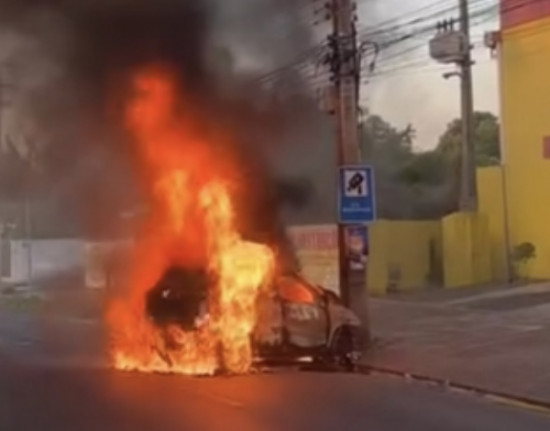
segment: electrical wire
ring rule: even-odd
[[[447,6],[454,1],[435,2],[418,9],[415,13],[431,11],[432,12],[405,22],[393,25],[388,25],[399,21],[402,17],[390,19],[371,27],[365,27],[359,33],[362,37],[395,33],[398,30],[424,23],[430,23],[415,28],[411,31],[397,35],[393,34],[393,38],[383,41],[379,47],[381,52],[387,52],[381,56],[380,64],[387,66],[393,64],[387,60],[400,60],[403,56],[407,56],[427,46],[425,40],[401,50],[391,51],[395,47],[407,41],[415,39],[423,39],[434,31],[434,22],[430,22],[436,18],[457,10],[457,5]],[[288,72],[303,73],[306,79],[321,81],[325,80],[329,77],[330,73],[324,70],[318,70],[314,72],[304,73],[315,66],[322,54],[326,49],[326,42],[320,42],[311,48],[298,55],[295,60],[268,73],[259,78],[261,82],[266,83],[282,79]],[[472,21],[471,29],[499,16],[500,11],[501,16],[541,0],[528,0],[508,6],[500,7],[492,0],[472,0],[469,5],[474,7],[470,9],[470,17]],[[440,7],[434,12],[435,7],[444,5],[446,7]],[[393,67],[400,66],[399,61],[396,66],[394,61]],[[425,60],[431,60],[427,55]]]
[[[449,70],[450,64],[446,65],[435,63],[428,63],[422,59],[419,59],[415,61],[404,62],[401,64],[395,65],[389,68],[380,69],[366,76],[362,79],[363,84],[369,81],[373,76],[378,78],[388,76],[393,76],[397,72],[404,72],[427,68],[428,70],[432,67],[434,67],[434,70]],[[476,61],[476,65],[486,62],[481,60],[480,61]]]
[[[438,7],[445,3],[447,4],[454,3],[456,0],[436,0],[435,2],[431,3],[413,11],[387,20],[378,23],[370,27],[365,27],[373,31],[379,30],[381,28],[385,28],[403,20],[403,19],[408,18],[413,14],[422,13],[426,13],[433,8]],[[366,4],[368,0],[360,0],[358,3],[358,7],[360,8],[362,4]]]
[[[391,60],[397,60],[398,64],[403,57],[409,57],[410,54],[416,52],[420,49],[425,48],[428,46],[425,40],[422,40],[417,43],[409,46],[402,50],[394,51],[382,56],[380,60],[379,65],[387,66],[389,64],[395,64],[395,61],[388,61]],[[474,21],[471,28],[473,28],[485,21],[476,21],[475,18],[484,16],[485,15],[493,13],[498,8],[494,4],[493,5],[479,9],[473,12],[471,16]],[[403,36],[398,39],[395,39],[386,45],[386,49],[390,48],[394,45],[399,44],[406,38]],[[418,36],[421,32],[417,31],[406,35],[407,40]],[[431,60],[427,52],[423,61],[427,61]],[[431,31],[433,31],[432,27]]]
[[[322,47],[326,43],[322,42],[315,46],[311,50],[304,55],[299,54],[296,59],[288,64],[281,67],[272,71],[265,75],[259,78],[260,81],[270,81],[279,77],[283,75],[291,69],[300,69],[304,67],[308,62],[312,60],[313,56],[317,53],[316,51]],[[420,8],[419,10],[422,11],[434,6],[434,4],[430,5],[432,6]],[[387,22],[395,21],[393,20],[388,20]],[[481,1],[479,0],[473,0],[476,1]],[[409,36],[405,37],[408,38]]]
[[[301,69],[316,56],[325,44],[324,42],[320,42],[305,53],[305,55],[299,54],[295,60],[260,77],[259,80],[263,82],[279,78],[291,69]],[[388,46],[404,41],[421,33],[417,30],[417,34],[407,34],[391,41],[386,44]],[[422,7],[417,11],[426,11],[435,6],[435,3],[427,6]],[[417,22],[421,22],[428,17],[424,17],[419,19],[413,20],[408,23],[403,23],[401,26]],[[431,31],[433,30],[433,26],[421,30],[421,32]],[[456,8],[447,8],[442,11],[439,11],[438,14],[450,10],[457,9]],[[383,29],[380,25],[378,28],[382,32],[391,30],[391,28],[387,29]],[[386,21],[387,24],[395,21],[395,19]],[[474,0],[474,2],[487,1],[485,0]],[[431,17],[438,16],[432,13]],[[374,33],[372,30],[370,34]]]
[[[490,7],[479,10],[471,14],[473,21],[471,28],[474,28],[492,19],[497,17],[500,9],[500,13],[504,14],[513,12],[530,5],[539,0],[527,0],[525,1],[504,7],[499,8],[498,5],[494,4]],[[538,26],[533,28],[521,29],[517,32],[521,32],[524,35],[531,34],[533,35],[545,31],[550,30],[550,24],[542,26]],[[411,46],[405,50],[396,52],[389,56],[389,58],[396,58],[404,56],[416,51],[425,45],[424,43],[419,45]],[[386,68],[382,70],[382,74],[385,72],[390,72],[392,69],[387,67],[387,63],[388,55],[383,60]],[[405,68],[407,62],[395,63],[390,64],[395,68],[399,68],[405,65]],[[424,60],[418,60],[412,64],[413,66]],[[483,40],[483,35],[480,35],[478,39]],[[376,72],[380,77],[380,69]],[[429,56],[426,56],[426,60],[429,60]],[[476,37],[472,37],[473,42]],[[480,42],[479,46],[483,46]]]
[[[372,38],[378,36],[382,36],[389,33],[393,35],[404,27],[410,27],[421,24],[429,23],[427,27],[421,27],[422,31],[426,28],[432,30],[436,21],[458,10],[458,4],[454,0],[448,3],[453,3],[455,5],[442,8],[434,12],[417,17],[403,22],[399,19],[389,20],[395,22],[393,25],[386,25],[382,27],[365,27],[357,32],[360,38]],[[482,6],[485,4],[493,3],[493,0],[472,0],[470,3],[470,13],[475,9],[473,6]],[[419,11],[423,9],[420,7]]]

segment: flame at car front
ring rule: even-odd
[[[126,108],[126,123],[137,143],[138,153],[145,165],[144,178],[152,185],[151,211],[146,229],[141,233],[132,257],[132,271],[125,294],[110,304],[108,317],[113,365],[119,369],[152,372],[172,372],[188,374],[212,374],[221,369],[234,373],[244,373],[250,369],[252,362],[251,336],[257,321],[257,299],[262,289],[270,283],[274,269],[274,254],[268,246],[244,241],[237,229],[236,216],[231,197],[234,184],[225,160],[210,150],[213,146],[204,144],[195,129],[189,106],[176,106],[178,89],[172,75],[165,70],[154,68],[139,72],[133,80],[133,95]],[[204,267],[214,281],[209,287],[207,303],[208,313],[200,317],[194,330],[186,330],[176,324],[156,325],[146,312],[146,294],[169,267]]]

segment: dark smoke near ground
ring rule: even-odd
[[[167,64],[178,71],[186,86],[186,97],[199,107],[208,123],[226,125],[238,135],[235,151],[249,170],[251,199],[256,204],[249,212],[256,232],[268,237],[281,237],[278,215],[281,206],[305,206],[315,193],[308,178],[297,179],[279,178],[269,170],[265,155],[284,150],[284,142],[298,143],[292,133],[303,136],[308,127],[319,130],[314,105],[306,96],[294,97],[289,103],[268,93],[238,67],[239,54],[270,68],[290,58],[291,54],[310,43],[308,27],[302,24],[299,14],[302,5],[292,0],[0,0],[2,26],[24,38],[33,49],[15,54],[13,61],[22,71],[21,76],[33,75],[38,83],[24,93],[23,111],[32,125],[32,142],[41,163],[41,181],[35,185],[35,194],[47,194],[62,204],[65,214],[77,214],[75,230],[83,229],[91,236],[110,236],[116,228],[118,214],[140,201],[140,189],[132,167],[132,151],[118,126],[116,94],[122,92],[129,72],[142,65],[154,62]],[[301,140],[302,155],[309,151],[305,140]]]

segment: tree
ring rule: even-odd
[[[366,160],[375,167],[376,171],[379,217],[393,219],[408,219],[437,218],[456,210],[458,205],[458,184],[457,180],[460,176],[460,168],[459,159],[461,147],[461,119],[450,121],[435,150],[419,152],[414,152],[415,129],[410,125],[403,129],[397,128],[378,115],[370,115],[361,122],[360,135],[362,152]],[[474,117],[474,134],[477,166],[495,165],[499,163],[499,126],[497,117],[490,112],[475,112]]]
[[[493,114],[489,112],[475,112],[473,117],[474,121],[474,143],[476,164],[479,166],[489,166],[499,164],[500,160],[499,131],[499,125],[498,118]],[[436,149],[451,160],[456,160],[460,154],[462,139],[462,119],[455,119],[449,123],[446,130],[440,138]]]
[[[450,177],[442,161],[442,155],[434,151],[419,153],[412,151],[415,137],[415,130],[411,124],[403,129],[398,129],[378,115],[371,115],[361,122],[360,135],[362,152],[366,160],[376,168],[377,208],[379,217],[389,219],[426,219],[439,217],[453,210],[451,194]]]
[[[409,158],[412,152],[412,146],[415,136],[415,131],[412,125],[408,125],[405,129],[401,130],[397,129],[378,115],[370,115],[360,124],[360,137],[361,149],[364,155],[368,158],[378,157],[403,160]]]
[[[439,151],[427,151],[423,152],[415,153],[403,167],[401,171],[401,176],[404,181],[411,186],[418,185],[435,185],[444,182],[448,173],[444,158],[444,157]]]

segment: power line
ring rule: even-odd
[[[392,67],[387,67],[376,71],[368,76],[365,81],[376,78],[403,75],[407,73],[418,72],[442,71],[448,69],[448,66],[433,65],[425,64],[424,60],[409,58],[409,61],[400,62],[391,64]],[[550,31],[550,24],[539,25],[539,26],[516,30],[514,32],[515,35],[529,36],[539,34],[543,32]],[[501,9],[501,13],[505,14],[516,11],[533,3],[531,1],[524,1]],[[476,22],[476,25],[482,24],[495,16],[488,15],[476,14],[483,19]],[[399,54],[405,54],[423,46],[423,45],[411,47],[404,51],[399,52]],[[482,45],[483,35],[478,35],[479,41],[476,41],[475,45],[481,47]],[[528,55],[534,55],[544,51],[544,47],[536,51],[530,51]],[[476,65],[486,63],[491,60],[482,61],[476,61]],[[493,11],[498,11],[498,6],[495,5],[492,7]]]
[[[366,38],[383,35],[387,33],[394,33],[399,31],[405,26],[412,26],[429,22],[431,23],[426,28],[432,29],[435,21],[449,14],[457,11],[458,7],[454,1],[447,0],[445,3],[453,4],[453,6],[449,6],[428,14],[425,14],[419,17],[411,19],[403,23],[399,17],[386,22],[392,25],[369,27],[365,27],[359,31],[359,35],[363,38]],[[491,0],[473,0],[470,5],[482,5],[494,2]],[[421,11],[425,8],[421,8],[416,11]],[[442,4],[438,1],[438,5]],[[435,3],[430,6],[435,6]]]
[[[427,44],[425,40],[422,40],[417,43],[408,47],[403,50],[393,52],[388,55],[382,55],[379,61],[379,63],[386,65],[393,62],[387,60],[399,59],[423,48],[427,48]],[[406,34],[387,42],[383,48],[386,50],[390,49],[394,46],[399,45],[404,41],[418,37],[426,33],[433,33],[433,25]],[[491,4],[491,6],[479,9],[471,14],[472,18],[482,17],[493,12],[497,9],[497,6]],[[472,28],[484,22],[486,20],[475,22]],[[426,60],[431,59],[427,55]]]
[[[316,50],[321,49],[326,45],[323,41],[321,43],[306,52],[305,55],[298,55],[296,59],[288,64],[274,70],[265,75],[260,77],[258,80],[264,82],[265,80],[270,81],[278,78],[286,72],[292,69],[299,69],[303,68],[304,64],[311,60]],[[426,10],[429,8],[434,6],[434,3],[431,6],[420,8],[419,11]],[[386,21],[389,22],[395,21],[395,19]],[[303,7],[307,5],[302,5]],[[474,0],[479,1],[481,0]]]
[[[381,43],[379,47],[380,52],[388,50],[409,40],[425,36],[434,31],[434,24],[433,19],[457,11],[457,5],[440,8],[433,12],[397,25],[387,26],[389,24],[400,21],[400,17],[387,20],[372,27],[366,27],[360,32],[363,37],[367,36],[382,35],[407,26],[412,26],[432,21],[428,24],[418,27],[407,33],[403,33]],[[318,61],[326,47],[324,40],[297,56],[295,60],[258,78],[259,82],[266,83],[273,82],[284,77],[288,72],[302,73],[316,65],[314,60]],[[498,16],[499,7],[494,0],[474,0],[469,3],[475,5],[470,15],[474,23],[473,28]],[[388,60],[402,57],[418,50],[426,45],[427,41],[423,40],[417,44],[406,49],[382,56],[380,62],[387,64]],[[533,0],[524,0],[523,2],[500,8],[500,14],[509,13],[531,4]],[[316,79],[328,77],[328,73],[322,70],[318,71],[304,75],[306,79]],[[438,6],[442,6],[442,2],[436,2],[418,9],[414,13],[432,11]],[[449,4],[455,0],[445,0],[444,5]]]
[[[396,35],[391,39],[385,42],[385,45],[390,46],[408,39],[418,37],[433,32],[435,28],[436,21],[431,18],[425,17],[410,21],[406,24],[393,27],[396,29],[401,28],[405,25],[410,25],[422,23],[426,21],[430,21],[429,23],[415,29],[409,31],[398,36]],[[477,9],[469,15],[473,18],[490,13],[496,10],[498,6],[492,5]],[[482,0],[477,0],[486,3],[493,3],[492,1]],[[365,33],[364,35],[372,36],[376,33]],[[384,32],[390,31],[389,28],[388,30],[384,30]]]
[[[312,54],[326,46],[324,41],[308,50],[303,56],[299,54],[295,60],[279,68],[278,68],[259,78],[260,81],[275,79],[277,78],[279,74],[283,74],[289,70],[301,67],[306,63],[312,59]],[[398,43],[413,37],[422,32],[422,33],[433,29],[433,26],[432,26],[419,30],[416,34],[409,34],[402,36],[387,43],[388,46]],[[450,10],[457,9],[455,8],[448,8],[438,12],[437,14],[433,14],[427,17],[418,18],[403,24],[400,26],[421,22],[432,17],[432,18]],[[392,30],[392,27],[384,29],[381,25],[376,26],[368,34],[374,34],[377,27],[380,32],[387,32]],[[428,10],[429,8],[433,8],[434,4],[417,9],[419,11]],[[390,23],[396,21],[393,19],[385,22]],[[474,0],[475,2],[486,1],[488,0]],[[363,31],[363,35],[367,34]]]
[[[296,56],[291,62],[273,70],[259,77],[257,81],[263,82],[270,79],[275,77],[279,74],[287,71],[303,64],[318,56],[322,51],[326,43],[322,42],[303,51]]]
[[[499,9],[498,5],[494,4],[493,5],[480,9],[472,13],[473,23],[472,28],[476,27],[498,16]],[[420,43],[409,47],[404,50],[395,52],[389,55],[382,56],[380,62],[385,65],[388,63],[393,64],[387,61],[404,56],[416,51],[421,48],[427,47],[424,41]],[[521,3],[516,3],[501,9],[501,13],[510,13],[526,6],[532,4],[532,0],[530,1],[525,1]],[[521,30],[521,32],[536,34],[535,33],[546,30],[542,27],[537,27]],[[402,40],[406,37],[402,36],[402,37],[389,42],[387,46],[391,46],[399,44],[398,40]],[[412,38],[417,35],[412,33],[406,36],[408,38]],[[481,39],[484,36],[480,36]]]
[[[368,76],[363,79],[362,83],[368,83],[371,78],[393,77],[394,76],[404,75],[408,73],[420,72],[443,71],[450,70],[448,65],[432,64],[421,61],[411,62],[386,69],[377,71]],[[486,60],[482,60],[476,61],[476,64],[487,64],[493,60],[488,59]]]
[[[370,31],[374,32],[383,28],[386,28],[406,18],[409,18],[411,14],[422,12],[423,13],[428,12],[429,10],[442,5],[442,3],[450,3],[455,0],[445,0],[443,1],[439,0],[427,5],[408,13],[383,21],[378,23],[373,26],[363,28],[364,30],[367,29]],[[359,8],[362,3],[367,2],[363,0],[359,2]]]

